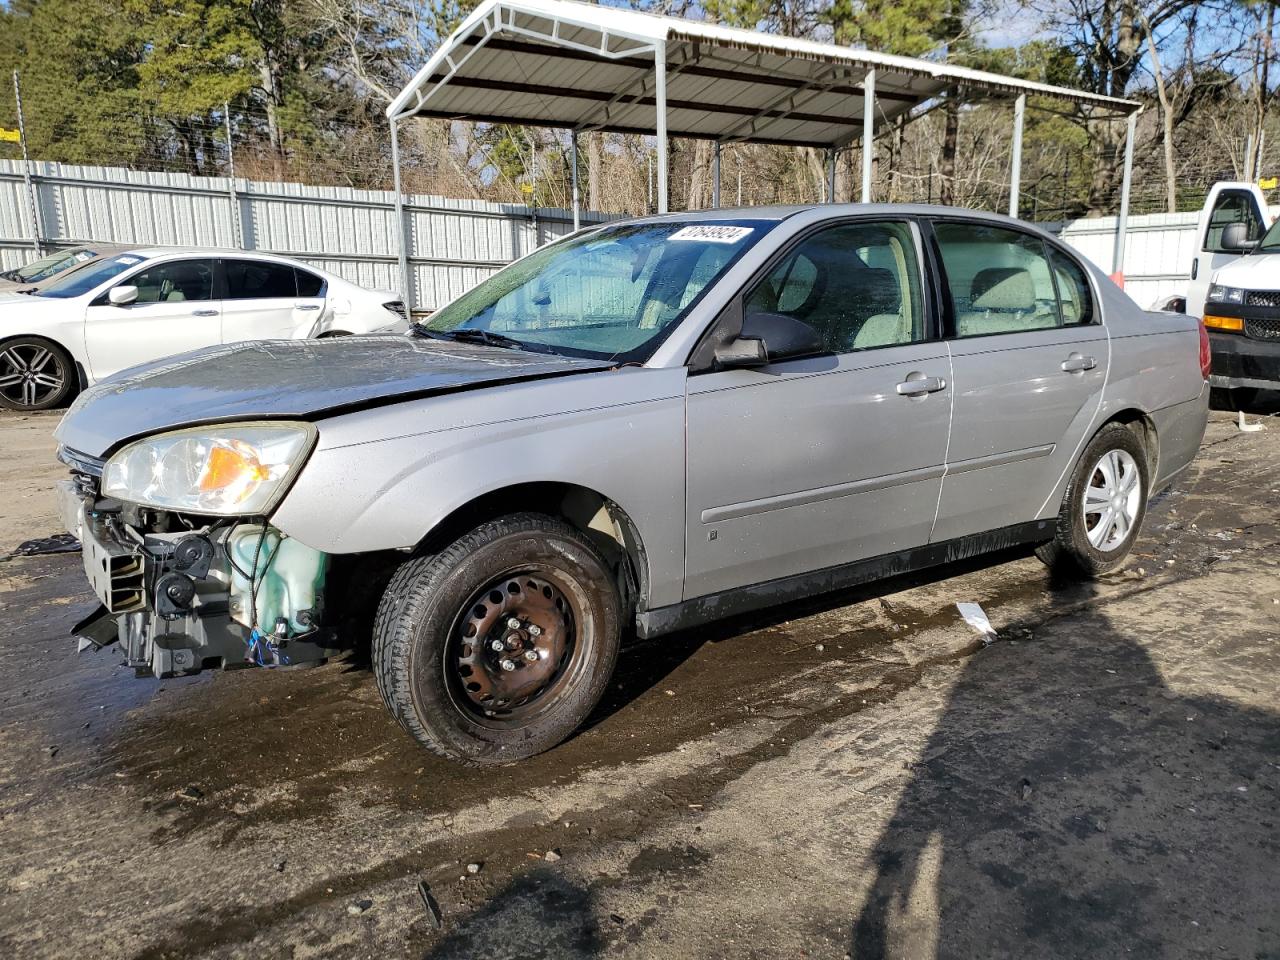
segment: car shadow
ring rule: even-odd
[[[1214,696],[1183,695],[1169,687],[1139,639],[1113,624],[1103,603],[1092,603],[1051,643],[1034,644],[1036,667],[1017,669],[1019,652],[1001,643],[967,662],[869,859],[873,876],[853,878],[868,891],[850,930],[852,957],[1174,956],[1183,955],[1276,956],[1280,945],[1273,763],[1280,741],[1280,717]],[[1063,585],[1078,600],[1089,600],[1090,587]],[[1015,623],[1001,632],[1016,636]]]

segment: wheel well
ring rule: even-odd
[[[648,574],[644,546],[634,522],[618,504],[590,488],[561,482],[534,482],[499,489],[482,495],[456,509],[439,523],[419,545],[418,552],[431,552],[441,549],[472,528],[490,519],[517,512],[535,512],[557,517],[569,523],[589,538],[614,569],[624,604],[634,607],[648,594]]]
[[[348,331],[340,330],[328,330],[318,335],[315,339],[320,339],[340,337],[351,336],[351,335]]]
[[[1143,444],[1147,459],[1150,473],[1149,482],[1153,483],[1158,475],[1159,443],[1155,425],[1145,413],[1135,409],[1127,409],[1112,416],[1106,423],[1119,423],[1126,426],[1134,432]]]

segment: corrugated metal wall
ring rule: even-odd
[[[57,243],[90,240],[125,243],[250,249],[290,255],[369,287],[399,289],[393,193],[236,179],[234,204],[230,179],[37,162],[32,164],[43,239]],[[405,213],[414,304],[418,309],[433,309],[464,292],[508,262],[573,229],[571,211],[414,195],[406,197]],[[34,259],[28,199],[19,162],[0,160],[0,268],[8,269]],[[584,213],[583,223],[607,219]]]
[[[1196,250],[1196,230],[1199,213],[1153,214],[1129,217],[1124,259],[1125,290],[1142,307],[1149,308],[1170,295],[1186,293],[1191,266]],[[1065,242],[1110,274],[1112,269],[1117,217],[1076,220],[1047,226]]]
[[[56,242],[93,240],[129,243],[253,249],[294,256],[368,287],[399,289],[393,196],[390,192],[236,180],[234,205],[231,180],[38,162],[33,165],[43,238]],[[454,298],[508,262],[573,229],[571,211],[416,195],[405,198],[413,301],[418,309],[433,309]],[[1130,218],[1125,260],[1126,289],[1144,308],[1171,294],[1185,292],[1195,245],[1196,213],[1139,215]],[[18,161],[0,161],[0,268],[8,269],[34,258],[28,200]],[[1073,247],[1110,273],[1116,218],[1108,217],[1046,225]],[[606,218],[583,213],[584,223]]]

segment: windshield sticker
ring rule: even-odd
[[[671,235],[670,240],[675,241],[687,240],[692,241],[733,244],[738,242],[753,232],[752,228],[724,225],[697,225],[683,228]]]
[[[142,258],[130,256],[121,256],[116,258],[115,262],[124,265],[133,265],[142,262]]]

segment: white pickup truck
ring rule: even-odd
[[[1162,304],[1167,309],[1178,309],[1202,318],[1209,333],[1212,353],[1211,386],[1227,394],[1233,407],[1249,405],[1259,389],[1280,390],[1280,225],[1274,225],[1264,194],[1255,183],[1221,182],[1212,187],[1199,219],[1196,249],[1185,299],[1175,298]]]

